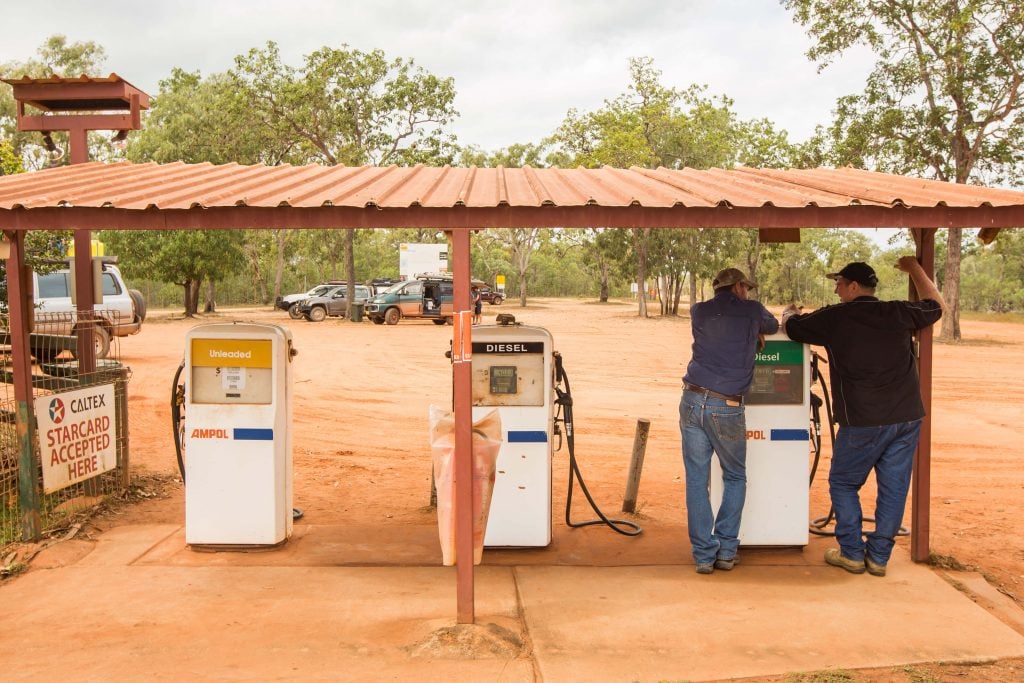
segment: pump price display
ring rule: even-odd
[[[35,398],[34,404],[38,427],[43,474],[44,492],[51,493],[115,468],[117,463],[114,388],[112,384],[108,384]]]
[[[491,366],[489,375],[490,377],[490,392],[493,394],[516,394],[518,390],[517,385],[517,370],[516,366]]]
[[[746,400],[749,405],[789,405],[802,403],[804,386],[803,345],[793,341],[767,341],[764,350],[757,353],[755,357],[754,378]]]

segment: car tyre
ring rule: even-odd
[[[436,325],[445,325],[447,321],[447,318],[440,318],[438,319],[433,319],[432,322]]]
[[[297,302],[290,305],[287,310],[289,317],[294,320],[298,320],[303,318],[303,314],[301,310],[298,302]]]
[[[327,316],[325,308],[321,306],[315,306],[310,310],[306,316],[310,321],[315,322],[320,322],[324,320]]]
[[[503,301],[503,297],[499,295],[500,296],[497,296],[493,297],[492,301],[493,305],[501,305]]]
[[[383,325],[385,321],[384,321],[383,317],[375,316],[370,318],[374,325]]]
[[[396,325],[399,321],[401,317],[400,311],[396,308],[390,308],[386,311],[384,320],[387,325]]]
[[[147,308],[144,296],[139,290],[133,289],[129,289],[128,292],[133,304],[136,319],[135,322],[142,323],[146,318]]]
[[[111,339],[110,335],[106,329],[98,325],[92,327],[90,331],[92,335],[95,352],[95,358],[100,359],[106,358],[110,350]],[[77,353],[73,350],[71,353],[73,357],[77,358]]]

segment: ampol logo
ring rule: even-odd
[[[55,424],[60,424],[63,420],[65,416],[65,407],[63,401],[59,398],[54,397],[50,402],[48,411],[51,421]]]
[[[747,440],[766,440],[767,438],[763,430],[746,430],[746,436]]]

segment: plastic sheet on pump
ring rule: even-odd
[[[429,409],[430,425],[430,436],[435,484],[437,491],[438,528],[444,566],[453,566],[456,562],[456,541],[455,537],[456,517],[455,488],[455,427],[454,416],[450,411],[431,405]],[[495,478],[495,465],[502,442],[501,422],[498,410],[493,410],[473,423],[472,440],[472,485],[474,564],[480,564],[489,509]]]

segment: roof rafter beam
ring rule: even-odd
[[[61,229],[135,229],[139,230],[273,228],[392,228],[429,226],[439,228],[587,227],[718,228],[830,228],[835,227],[936,228],[940,227],[999,228],[1024,226],[1024,205],[1000,207],[942,207],[920,208],[865,206],[780,208],[674,207],[533,207],[441,208],[267,207],[231,207],[133,210],[87,207],[54,207],[0,210],[0,230]]]

